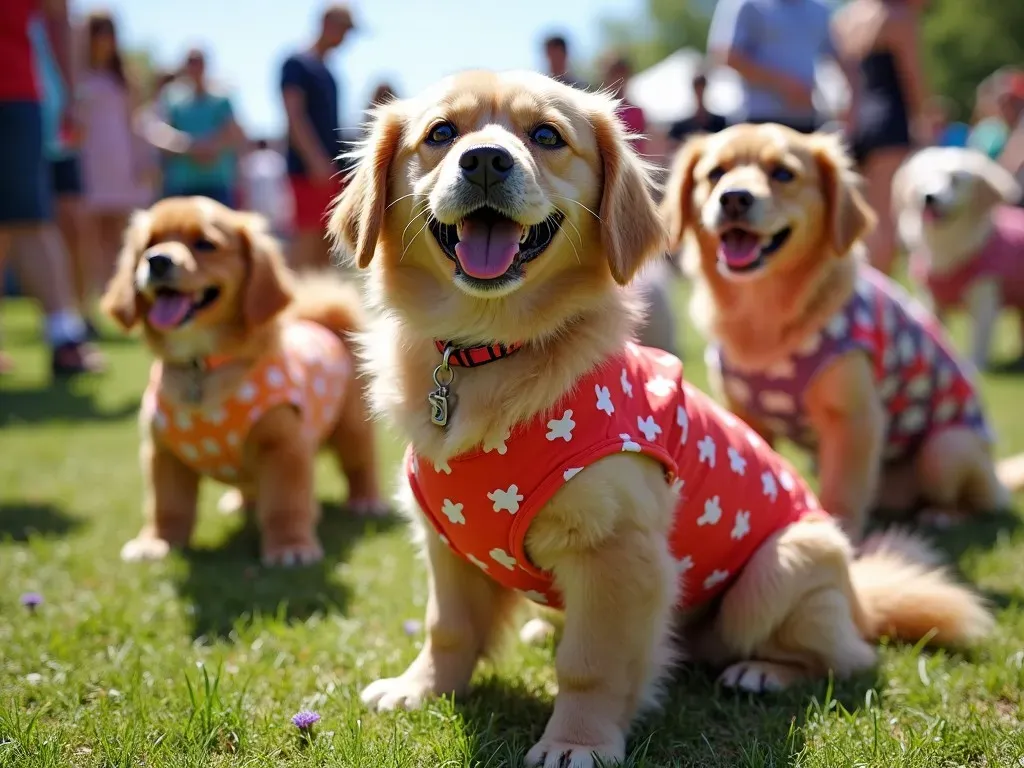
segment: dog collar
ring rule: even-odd
[[[490,345],[463,347],[456,346],[449,341],[435,340],[435,345],[439,353],[443,355],[447,352],[445,361],[447,365],[472,368],[481,366],[509,356],[521,349],[522,343],[518,342],[508,345],[498,343]]]

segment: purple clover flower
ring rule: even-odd
[[[20,600],[20,604],[31,611],[34,611],[43,601],[42,595],[36,592],[28,592],[21,595]]]
[[[299,712],[292,716],[291,721],[300,731],[307,732],[311,729],[313,725],[321,719],[321,716],[316,712],[304,710]]]
[[[420,621],[413,619],[408,619],[403,622],[403,630],[405,634],[411,637],[419,634],[422,630],[422,624]]]

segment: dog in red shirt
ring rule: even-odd
[[[686,382],[676,357],[630,343],[641,313],[628,286],[645,262],[660,255],[665,241],[647,170],[628,142],[607,95],[579,91],[534,73],[472,72],[450,78],[415,98],[379,108],[353,178],[334,209],[330,228],[357,265],[367,270],[369,299],[380,309],[378,325],[363,337],[374,405],[409,441],[400,496],[420,530],[430,573],[425,647],[402,676],[374,681],[361,695],[378,711],[417,706],[428,697],[466,691],[478,660],[495,645],[518,605],[528,601],[563,610],[565,626],[556,657],[560,692],[544,734],[527,755],[528,764],[585,766],[625,758],[627,730],[638,711],[652,701],[674,655],[669,632],[678,611],[689,618],[697,639],[690,652],[723,664],[722,684],[751,691],[777,690],[808,676],[850,673],[873,665],[879,635],[965,644],[983,635],[992,623],[978,596],[949,580],[915,539],[889,537],[855,560],[847,539],[792,468],[745,425]]]

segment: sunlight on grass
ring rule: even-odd
[[[510,648],[494,665],[482,668],[466,701],[442,700],[419,712],[380,716],[367,713],[357,699],[360,688],[380,675],[399,673],[415,654],[421,639],[402,630],[406,619],[421,619],[425,602],[424,572],[399,521],[352,521],[339,506],[344,487],[326,456],[319,467],[318,486],[326,507],[322,535],[328,555],[319,566],[287,572],[259,568],[253,533],[214,509],[220,488],[205,484],[195,548],[159,564],[123,565],[118,548],[139,526],[141,485],[137,465],[136,411],[149,360],[134,341],[113,338],[104,345],[113,372],[102,378],[47,389],[45,353],[37,343],[36,316],[23,301],[3,304],[4,344],[19,366],[16,374],[0,381],[0,581],[6,585],[0,593],[0,767],[39,768],[130,766],[356,766],[360,768],[517,765],[543,728],[555,688],[551,649]],[[944,766],[1019,766],[1024,748],[1024,533],[1003,521],[979,523],[939,538],[965,574],[987,592],[999,616],[999,629],[986,645],[968,656],[884,646],[876,673],[856,680],[815,685],[763,699],[723,694],[705,669],[681,668],[664,709],[637,726],[628,765],[761,768],[792,765],[933,768]],[[1024,378],[988,378],[986,392],[1003,453],[1024,450]],[[687,377],[705,385],[698,340],[687,333]],[[289,719],[302,709],[322,715],[307,737]],[[382,449],[390,475],[401,446],[386,438]],[[1017,349],[1008,318],[998,349],[1008,355]],[[35,609],[25,608],[18,597],[31,590],[44,598]]]

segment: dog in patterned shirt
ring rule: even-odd
[[[537,74],[473,72],[451,78],[416,98],[380,107],[353,177],[334,210],[330,227],[352,259],[368,272],[368,291],[380,317],[363,340],[374,406],[409,440],[399,499],[419,528],[429,568],[426,644],[406,672],[368,685],[362,699],[377,711],[417,706],[430,696],[465,692],[478,660],[495,646],[518,604],[530,601],[561,610],[565,623],[556,658],[559,691],[547,728],[526,757],[529,765],[587,767],[625,758],[628,729],[637,711],[653,700],[674,653],[670,629],[676,618],[708,617],[691,652],[722,664],[724,685],[755,691],[780,688],[809,675],[844,674],[872,665],[880,633],[920,639],[936,628],[938,642],[966,643],[985,633],[991,620],[977,597],[916,557],[920,544],[896,540],[855,561],[845,537],[793,469],[748,427],[685,381],[681,362],[671,355],[630,343],[639,315],[629,284],[647,260],[663,253],[664,238],[646,168],[634,153],[607,95],[579,91]]]
[[[270,565],[307,564],[323,556],[315,528],[319,517],[313,477],[315,456],[322,445],[331,447],[340,460],[349,484],[349,508],[356,513],[377,513],[385,509],[379,500],[372,434],[347,339],[363,325],[361,304],[352,287],[327,274],[294,278],[259,215],[234,211],[207,198],[169,198],[135,215],[127,231],[116,273],[103,299],[104,309],[126,329],[141,323],[147,344],[156,356],[140,413],[143,440],[140,452],[145,480],[144,527],[121,551],[123,560],[162,559],[172,546],[187,546],[194,526],[200,477],[212,477],[233,487],[222,500],[222,508],[239,505],[258,520],[263,561]]]
[[[770,442],[783,436],[816,453],[822,504],[858,541],[874,508],[903,511],[922,508],[932,518],[1007,508],[1010,502],[1009,488],[1024,480],[1020,458],[996,466],[992,456],[993,436],[986,421],[973,367],[956,352],[937,320],[898,285],[863,262],[857,252],[860,238],[874,222],[837,137],[824,134],[804,135],[777,125],[743,126],[690,142],[675,160],[661,209],[677,246],[692,235],[688,258],[698,279],[690,314],[711,339],[709,363],[724,402]]]

